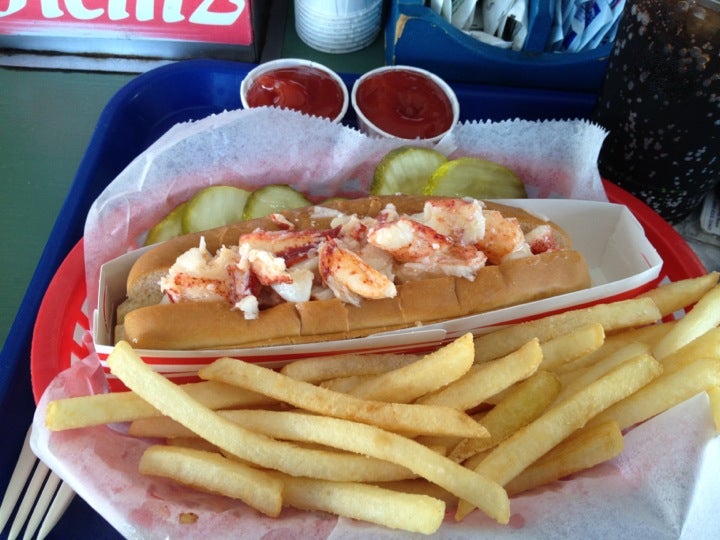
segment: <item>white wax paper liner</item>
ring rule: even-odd
[[[317,202],[331,196],[367,196],[375,166],[384,154],[408,141],[371,138],[352,128],[286,110],[260,108],[229,111],[196,121],[176,125],[127,166],[105,189],[91,207],[86,221],[84,243],[87,287],[90,312],[96,308],[99,270],[101,264],[140,246],[147,231],[180,202],[188,199],[202,187],[219,184],[228,184],[251,189],[274,183],[289,183]],[[472,155],[499,162],[515,170],[528,187],[531,196],[577,198],[607,201],[597,169],[597,157],[606,132],[601,127],[582,120],[532,122],[519,119],[500,122],[471,122],[458,125],[452,134],[437,145],[449,157]]]
[[[716,512],[720,493],[720,439],[715,432],[704,392],[628,432],[625,438],[625,450],[619,457],[568,479],[511,499],[510,525],[498,525],[477,510],[457,524],[450,511],[435,538],[590,539],[625,538],[654,540],[720,538],[720,513]],[[45,407],[51,399],[104,391],[105,378],[93,354],[59,374],[44,393],[35,415],[31,443],[35,453],[126,538],[148,539],[207,538],[335,538],[422,538],[416,535],[325,514],[284,509],[279,519],[268,518],[237,501],[189,490],[166,480],[144,477],[137,472],[138,458],[150,442],[123,435],[123,426],[105,426],[51,433],[45,427]],[[192,524],[180,524],[181,514],[196,513],[198,520]]]

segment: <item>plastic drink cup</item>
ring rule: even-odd
[[[598,164],[602,175],[642,199],[669,222],[679,222],[699,206],[720,177],[720,0],[628,0],[609,62],[594,119],[609,131],[600,153]]]

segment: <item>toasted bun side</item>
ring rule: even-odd
[[[481,313],[501,308],[551,297],[588,288],[593,284],[586,260],[580,252],[572,250],[549,252],[504,263],[498,266],[490,266],[483,268],[474,281],[460,279],[455,281],[455,290],[461,306],[460,311],[466,314]]]
[[[270,231],[280,229],[277,223],[266,217],[234,224],[198,233],[177,237],[162,243],[146,252],[134,263],[127,277],[127,290],[128,304],[121,309],[122,314],[141,306],[152,305],[158,302],[161,295],[158,284],[159,279],[163,276],[181,253],[198,246],[201,237],[204,237],[209,251],[214,252],[224,245],[228,246],[236,244],[240,235],[259,229]],[[342,199],[331,201],[323,206],[348,214],[374,217],[389,203],[393,203],[401,214],[411,214],[421,212],[428,197],[420,196],[392,195],[394,196],[376,196],[358,199]],[[545,221],[519,208],[486,201],[486,208],[493,210],[499,210],[505,217],[516,217],[526,233],[542,223],[551,225],[561,248],[568,249],[572,247],[571,239],[563,229],[551,221]],[[296,230],[329,228],[331,217],[320,217],[316,207],[312,206],[283,212],[283,216],[295,225]]]
[[[245,320],[242,312],[229,309],[225,302],[198,302],[194,303],[160,304],[143,307],[128,313],[125,318],[124,327],[124,338],[135,347],[144,349],[179,350],[213,349],[225,348],[237,343],[252,341],[272,341],[298,337],[300,333],[300,321],[293,304],[285,303],[263,311],[261,319]]]
[[[514,260],[501,265],[482,268],[473,281],[449,277],[430,279],[399,285],[396,298],[364,301],[359,307],[345,304],[337,300],[311,301],[297,304],[287,303],[262,311],[257,319],[245,320],[241,312],[229,309],[224,303],[194,303],[162,304],[140,308],[126,314],[124,326],[125,339],[138,348],[182,350],[211,349],[305,343],[364,336],[379,332],[410,327],[493,310],[578,290],[590,286],[589,270],[582,255],[574,251],[558,251]]]
[[[160,279],[167,273],[167,269],[159,268],[145,274],[136,276],[133,282],[132,290],[128,290],[127,296],[126,300],[117,307],[116,314],[116,324],[122,324],[127,313],[141,307],[148,306],[160,303],[163,298],[163,294],[159,286]]]

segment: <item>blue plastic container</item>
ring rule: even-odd
[[[483,43],[457,29],[424,4],[424,0],[392,0],[386,28],[386,63],[410,65],[424,68],[435,73],[450,82],[467,82],[528,88],[592,92],[597,92],[601,86],[612,44],[603,45],[595,49],[576,53],[560,52],[544,52],[552,23],[552,12],[554,3],[549,0],[530,0],[529,7],[532,22],[529,27],[525,50],[519,51],[504,49]]]

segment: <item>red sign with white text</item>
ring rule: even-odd
[[[138,38],[243,45],[251,45],[253,40],[250,0],[0,0],[0,35],[50,35],[55,36],[130,39]]]

